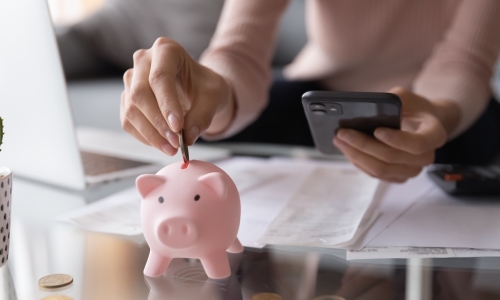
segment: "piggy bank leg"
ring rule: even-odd
[[[166,270],[172,259],[161,255],[152,251],[151,250],[144,270],[144,275],[148,276],[149,277],[157,277],[162,275]]]
[[[200,259],[208,277],[212,279],[220,279],[228,277],[232,274],[230,269],[229,262],[226,251],[218,251]]]
[[[235,238],[235,239],[231,245],[227,250],[227,252],[232,253],[239,253],[244,251],[244,249],[241,243],[238,239],[239,238]]]

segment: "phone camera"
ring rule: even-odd
[[[316,115],[325,115],[327,112],[325,110],[321,110],[317,109],[316,110],[312,110],[312,113]]]
[[[312,111],[319,110],[323,110],[325,109],[325,105],[321,103],[311,103],[309,106],[310,110]]]
[[[311,113],[317,116],[334,115],[341,115],[343,114],[343,110],[341,105],[337,103],[328,103],[314,102],[309,104],[309,109]]]

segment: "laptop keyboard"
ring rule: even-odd
[[[86,176],[96,176],[125,170],[139,167],[149,165],[148,163],[119,158],[100,154],[85,152],[81,151],[81,154],[84,171]]]

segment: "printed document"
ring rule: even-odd
[[[370,205],[379,181],[370,177],[362,172],[347,164],[337,166],[323,167],[316,167],[311,174],[273,222],[259,241],[264,244],[296,245],[305,246],[325,247],[332,246],[349,241],[353,238]]]
[[[368,246],[401,247],[411,246],[418,247],[474,248],[485,249],[500,249],[500,201],[496,199],[472,198],[456,198],[446,194],[441,190],[434,186],[433,190],[420,200],[369,243]]]
[[[394,259],[421,258],[439,258],[462,257],[500,257],[500,250],[475,249],[463,248],[447,248],[425,247],[366,247],[361,250],[348,250],[346,256],[347,260],[378,259]]]
[[[238,237],[244,246],[260,248],[266,245],[256,242],[294,194],[297,188],[301,186],[312,170],[304,167],[278,166],[277,165],[269,166],[266,159],[250,158],[233,158],[217,164],[230,175],[240,192],[241,204],[241,217]],[[141,239],[135,238],[142,235],[142,230],[140,222],[140,214],[141,198],[135,187],[130,188],[74,211],[60,216],[59,220],[68,222],[87,230],[127,236],[136,241]]]

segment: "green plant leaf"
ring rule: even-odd
[[[3,142],[3,137],[4,133],[3,128],[3,120],[0,116],[0,152],[1,150],[1,146]]]

